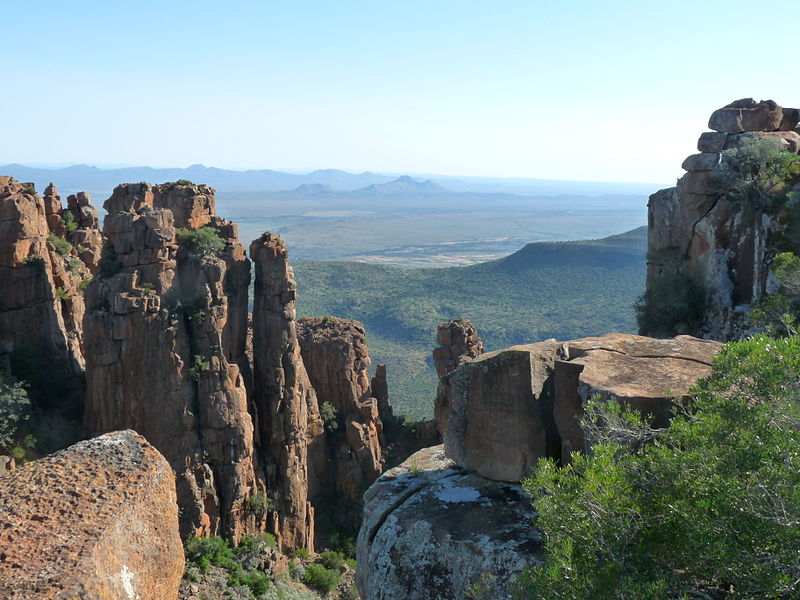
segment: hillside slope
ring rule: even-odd
[[[387,363],[392,400],[399,412],[421,418],[431,415],[436,379],[430,359],[437,323],[454,318],[467,318],[477,325],[488,350],[550,338],[569,339],[613,331],[634,332],[636,327],[632,303],[643,290],[645,274],[646,228],[641,227],[629,232],[598,240],[530,244],[505,258],[467,267],[436,269],[408,269],[379,265],[348,262],[296,261],[294,270],[298,283],[298,315],[332,315],[360,320],[367,326],[368,342],[373,360]]]

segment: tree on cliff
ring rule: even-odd
[[[784,599],[800,597],[800,385],[800,337],[776,339],[763,336],[729,344],[717,358],[711,375],[697,385],[693,401],[676,416],[670,429],[649,434],[656,439],[633,451],[625,435],[599,442],[589,456],[574,455],[574,464],[561,470],[552,462],[543,461],[526,484],[539,514],[537,524],[547,537],[544,564],[529,569],[518,581],[518,597],[534,599],[592,600],[717,599]],[[645,431],[643,421],[625,413],[610,414],[596,405],[587,411],[587,420],[625,421],[631,431]]]

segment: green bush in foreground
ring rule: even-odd
[[[198,256],[205,257],[215,256],[224,250],[225,246],[225,241],[219,237],[217,230],[212,227],[202,227],[195,230],[180,228],[176,230],[176,238],[179,244]]]
[[[539,516],[537,523],[547,538],[543,564],[529,569],[517,581],[518,598],[558,600],[689,599],[788,599],[800,596],[800,337],[777,339],[762,336],[728,345],[715,360],[712,375],[699,383],[690,410],[674,419],[672,426],[634,453],[627,444],[607,441],[595,445],[591,456],[575,456],[572,466],[560,470],[553,462],[543,461],[524,486],[533,495]],[[586,416],[596,419],[599,413],[596,407]]]
[[[6,382],[0,374],[0,450],[12,448],[19,426],[29,419],[31,406],[27,391],[22,382]]]

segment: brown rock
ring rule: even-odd
[[[697,146],[698,150],[703,153],[715,153],[722,152],[725,148],[726,141],[729,134],[717,132],[705,132],[700,135]]]
[[[660,277],[686,276],[704,291],[703,313],[697,322],[681,324],[674,331],[720,340],[734,339],[751,334],[750,305],[764,297],[770,285],[769,261],[774,254],[785,249],[779,242],[787,226],[786,215],[773,211],[742,211],[737,202],[720,196],[719,186],[710,170],[691,170],[678,181],[678,187],[660,191],[650,196],[648,224],[648,289],[654,289]],[[700,169],[708,166],[715,152],[740,147],[744,141],[754,139],[776,139],[790,152],[800,153],[799,131],[789,130],[797,117],[795,109],[782,110],[773,102],[757,102],[745,98],[715,112],[711,126],[728,133],[704,133],[698,146],[706,153],[689,157],[684,164],[685,168]],[[644,334],[665,332],[642,330]],[[737,127],[722,125],[734,121]]]
[[[129,184],[118,186],[106,203],[105,231],[108,241],[104,257],[119,262],[119,272],[109,277],[95,277],[85,292],[90,308],[84,321],[87,368],[86,426],[95,433],[129,427],[139,431],[164,454],[176,473],[182,535],[218,534],[237,542],[242,535],[260,530],[265,524],[266,515],[251,514],[246,505],[249,498],[264,492],[258,468],[246,384],[250,372],[244,349],[247,318],[246,302],[250,265],[238,240],[235,226],[211,214],[198,218],[201,209],[187,209],[187,188],[182,190],[180,209],[215,228],[226,244],[219,256],[199,257],[177,246],[173,214],[169,206],[171,185]],[[198,187],[198,207],[214,206],[205,193],[208,188]],[[153,390],[159,390],[159,402],[153,402]],[[153,205],[156,198],[162,198],[162,209]]]
[[[721,347],[719,343],[684,336],[662,340],[622,334],[610,334],[599,338],[586,338],[562,343],[552,340],[485,354],[448,375],[450,413],[444,431],[445,452],[459,465],[472,470],[487,478],[504,481],[521,481],[541,457],[548,457],[567,462],[571,451],[586,450],[584,435],[579,423],[583,403],[596,394],[607,400],[624,403],[652,417],[656,427],[668,422],[674,398],[684,397],[696,381],[709,373],[711,360]]]
[[[438,326],[437,335],[437,343],[441,346],[433,350],[433,357],[437,375],[441,376],[453,371],[461,364],[477,357],[483,353],[483,344],[478,335],[476,327],[469,321],[465,319],[458,319],[453,321],[442,323]]]
[[[700,379],[709,374],[713,357],[722,348],[720,343],[681,335],[673,339],[657,339],[619,334],[610,334],[599,338],[588,338],[566,342],[560,351],[562,359],[555,362],[555,395],[553,414],[562,444],[562,463],[569,462],[569,451],[586,451],[584,435],[579,422],[583,404],[598,394],[603,400],[620,402],[653,418],[652,422],[655,427],[668,426],[675,399],[689,399],[688,390]]]
[[[691,155],[685,159],[682,165],[682,168],[687,171],[691,171],[710,170],[719,164],[721,155],[718,153],[705,152],[703,153]]]
[[[278,236],[266,232],[250,245],[250,255],[255,265],[255,294],[253,316],[254,371],[255,387],[254,401],[258,417],[260,441],[269,452],[271,463],[267,469],[269,487],[277,509],[277,525],[280,545],[284,551],[304,547],[313,552],[314,525],[313,510],[308,499],[308,451],[309,407],[318,413],[317,398],[302,361],[295,320],[296,285],[285,245]]]
[[[450,395],[449,383],[443,376],[456,370],[460,364],[473,360],[483,354],[483,344],[478,335],[477,329],[469,320],[459,319],[439,324],[437,331],[437,343],[441,346],[433,350],[433,359],[437,374],[440,378],[434,403],[434,415],[441,436],[444,432],[450,409],[449,399]]]
[[[178,532],[178,511],[172,470],[162,456],[134,431],[120,431],[83,442],[24,466],[0,479],[0,593],[5,600],[107,599],[172,600],[176,599],[184,565],[183,550]]]
[[[40,405],[78,406],[83,390],[82,376],[83,356],[81,341],[84,303],[80,288],[83,281],[90,277],[90,270],[74,248],[60,242],[54,237],[64,233],[60,200],[53,185],[49,185],[44,199],[33,193],[31,184],[21,184],[12,178],[0,177],[0,293],[0,341],[21,354],[37,357],[50,369],[59,385],[58,398],[53,398],[52,389],[46,394],[41,390],[31,389],[33,398]],[[33,369],[45,368],[32,364]]]
[[[484,477],[505,481],[519,481],[528,474],[539,458],[552,455],[556,432],[547,417],[552,411],[552,391],[551,377],[560,344],[554,340],[525,346],[517,346],[498,352],[485,353],[447,376],[449,413],[443,431],[445,450],[448,456],[461,466],[474,470]]]
[[[757,102],[750,98],[746,98],[732,103],[714,112],[709,121],[709,128],[716,131],[734,134],[751,131],[775,131],[779,129],[784,121],[782,108],[771,100]],[[787,119],[788,124],[792,119]]]

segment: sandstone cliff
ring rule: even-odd
[[[297,327],[303,360],[321,408],[327,411],[330,454],[328,461],[332,468],[318,477],[321,488],[310,496],[330,494],[335,490],[360,504],[363,492],[383,471],[384,461],[382,423],[378,415],[378,401],[372,394],[368,369],[371,363],[366,343],[364,326],[356,321],[331,317],[299,319]]]
[[[94,433],[133,427],[162,452],[176,473],[182,535],[219,534],[234,540],[263,526],[266,516],[262,510],[250,510],[254,499],[264,495],[263,483],[259,484],[252,423],[245,384],[249,369],[245,356],[246,308],[249,262],[239,241],[236,226],[214,215],[213,191],[207,186],[128,184],[118,186],[104,205],[108,213],[103,227],[107,241],[102,257],[103,269],[87,288],[88,311],[84,320],[87,376],[86,427]],[[179,238],[176,229],[185,228]]]
[[[756,206],[745,207],[722,191],[718,174],[722,152],[743,147],[752,139],[772,139],[787,152],[798,153],[800,149],[799,111],[795,109],[782,108],[772,101],[757,102],[752,99],[742,99],[714,112],[709,122],[710,132],[703,133],[697,142],[700,153],[689,156],[683,163],[686,173],[674,188],[661,190],[650,197],[648,227],[648,264],[647,289],[652,310],[666,313],[642,324],[642,333],[660,335],[685,333],[722,340],[737,338],[747,332],[749,306],[770,291],[769,263],[782,243],[781,234],[785,230],[788,214],[785,208],[771,210]],[[673,307],[665,304],[664,297],[674,297]]]
[[[162,456],[134,431],[120,431],[79,443],[0,477],[0,592],[4,600],[95,600],[99,598],[114,600],[175,600],[185,564],[179,530],[173,471]]]
[[[65,404],[79,405],[83,390],[82,373],[84,362],[81,342],[84,307],[83,291],[96,267],[96,256],[101,246],[96,212],[85,193],[70,197],[69,208],[64,208],[54,186],[48,186],[43,197],[35,193],[32,184],[22,184],[9,177],[0,177],[0,309],[0,343],[11,356],[15,375],[31,383],[33,398],[41,405],[63,408]]]
[[[318,438],[324,435],[316,394],[303,363],[297,334],[295,305],[296,285],[285,245],[278,236],[266,232],[250,245],[250,255],[255,265],[255,289],[253,321],[254,402],[257,415],[257,436],[267,455],[266,473],[271,497],[275,503],[277,524],[273,528],[280,533],[279,542],[282,549],[287,550],[303,547],[313,551],[314,529],[314,510],[308,499],[309,446],[319,445]]]

